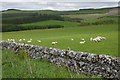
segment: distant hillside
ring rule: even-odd
[[[4,10],[1,12],[12,11],[22,11],[18,9],[6,9],[8,10]]]
[[[92,19],[93,20],[93,19],[96,19],[101,17],[104,17],[104,16],[119,16],[118,11],[120,11],[118,10],[119,9],[119,7],[114,7],[114,8],[102,8],[102,9],[82,9],[82,10],[79,10],[79,12],[82,12],[80,14],[68,14],[68,15],[62,15],[63,17],[69,17],[69,18],[81,18],[81,19],[85,19],[86,20],[87,19],[87,20],[91,20]],[[82,14],[81,14],[82,13]]]
[[[116,8],[118,9],[120,7],[110,7],[106,8],[100,8],[96,9],[92,8],[84,9],[74,10],[68,11],[64,11],[50,10],[26,10],[12,9],[4,10],[1,12],[35,12],[49,14],[57,14],[61,15],[72,14],[88,14],[101,13],[106,13],[113,9],[117,9]]]
[[[83,9],[71,11],[61,11],[45,10],[26,10],[10,9],[2,11],[2,23],[3,31],[7,31],[20,30],[29,29],[27,28],[31,29],[35,29],[33,28],[38,29],[38,28],[40,29],[45,27],[43,25],[39,27],[39,24],[43,21],[45,21],[44,25],[45,23],[46,25],[47,20],[49,22],[48,23],[45,29],[48,28],[56,28],[55,26],[57,26],[57,28],[62,28],[67,26],[63,25],[61,25],[65,22],[66,25],[68,25],[67,27],[74,26],[88,25],[90,24],[95,25],[106,24],[106,23],[109,24],[112,22],[113,23],[117,23],[117,18],[113,18],[114,16],[118,16],[118,11],[119,7],[112,7],[114,8],[109,8],[93,9]],[[24,27],[22,26],[18,26],[22,24],[28,24],[28,27],[25,28],[25,25]],[[35,24],[31,27],[29,27],[29,23],[31,26],[31,22],[33,25],[33,23]],[[51,21],[52,19],[52,23],[55,23],[55,24],[51,24],[49,21],[49,20]],[[106,17],[109,16],[112,18],[104,18],[103,17]],[[96,20],[100,18],[101,18],[102,16],[102,18],[101,20]],[[91,20],[95,22],[91,22],[88,20]],[[75,22],[75,24],[74,24],[71,22]],[[71,25],[69,26],[69,23],[71,23]],[[56,24],[57,23],[59,23],[59,25]],[[67,20],[67,24],[66,22]],[[37,26],[36,24],[37,22]],[[86,21],[87,20],[89,21]]]

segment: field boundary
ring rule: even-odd
[[[40,46],[36,46],[28,44],[12,42],[2,41],[0,43],[0,49],[9,49],[15,51],[15,53],[19,55],[20,54],[20,50],[22,49],[33,59],[45,59],[52,63],[56,64],[58,66],[63,66],[67,68],[69,70],[76,73],[81,73],[87,75],[95,75],[105,78],[115,78],[119,79],[120,65],[119,58],[117,57],[112,57],[107,55],[103,55],[93,54],[85,52],[76,52],[69,50],[62,50],[54,48],[49,48]]]

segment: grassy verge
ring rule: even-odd
[[[78,74],[70,72],[66,69],[63,67],[59,67],[53,64],[48,62],[45,60],[35,60],[27,58],[23,59],[18,55],[14,54],[14,52],[7,50],[3,50],[2,57],[3,57],[2,62],[2,74],[3,78],[99,78],[95,76],[87,76],[82,74]]]
[[[45,26],[50,25],[61,25],[65,27],[78,27],[80,23],[74,22],[65,21],[53,20],[50,20],[46,21],[38,22],[25,24],[19,25],[24,27],[35,26],[44,26],[47,25]]]

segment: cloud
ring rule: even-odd
[[[116,2],[2,2],[2,10],[10,9],[11,8],[25,10],[43,10],[47,9],[54,10],[77,10],[83,8],[98,8],[107,7],[118,6],[118,3]]]
[[[0,2],[42,2],[40,3],[44,2],[42,3],[47,2],[119,2],[119,0],[73,0],[75,1],[71,0],[1,0]]]

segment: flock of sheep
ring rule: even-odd
[[[106,37],[98,36],[94,37],[96,38],[92,38],[91,36],[90,41],[97,42],[101,42],[102,40],[106,40]],[[86,42],[84,38],[82,38],[80,42],[80,44],[84,44]],[[71,38],[72,41],[75,39]]]
[[[94,38],[92,38],[91,36],[90,41],[95,42],[100,42],[107,39],[105,38],[107,37],[97,36]],[[19,42],[22,42],[27,41],[27,43],[31,43],[32,41],[32,39],[26,40],[24,37],[23,39],[19,39]],[[83,37],[79,43],[82,44],[86,43],[85,39]],[[57,41],[53,41],[52,43],[51,41],[51,45],[57,45],[59,43]],[[8,41],[11,41],[15,42],[15,39],[8,39]],[[41,43],[42,41],[41,40],[37,40],[37,42]],[[73,37],[72,39],[71,37],[71,41],[74,41]]]

